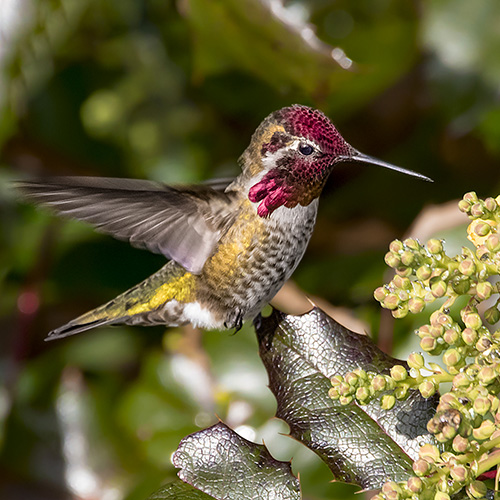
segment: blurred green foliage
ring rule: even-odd
[[[212,177],[238,175],[237,160],[258,123],[272,110],[297,102],[322,108],[356,148],[435,178],[434,186],[370,167],[343,166],[332,175],[323,198],[315,236],[294,278],[304,291],[355,311],[377,331],[381,315],[371,293],[382,283],[387,242],[401,236],[424,205],[460,197],[472,189],[482,196],[498,195],[500,174],[499,30],[500,6],[496,0],[403,0],[295,0],[282,3],[278,0],[2,0],[0,7],[0,326],[0,497],[12,499],[78,498],[143,499],[175,474],[169,458],[182,436],[216,422],[216,415],[248,437],[264,440],[279,460],[293,458],[307,499],[346,498],[355,488],[331,483],[328,469],[297,444],[277,437],[272,419],[275,409],[250,325],[234,337],[229,333],[130,328],[105,329],[51,345],[41,342],[49,330],[123,291],[160,267],[163,259],[94,233],[82,224],[56,220],[46,213],[18,203],[8,181],[28,175],[93,175],[148,178],[168,182],[196,182]],[[408,319],[395,326],[395,343],[403,343],[413,324]]]

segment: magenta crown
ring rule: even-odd
[[[297,137],[303,137],[312,141],[319,145],[322,151],[328,155],[339,156],[350,156],[352,149],[325,114],[318,110],[302,105],[295,105],[280,109],[274,113],[274,117],[284,126],[287,132]]]

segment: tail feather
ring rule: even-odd
[[[81,315],[62,326],[50,332],[44,341],[47,341],[59,339],[74,335],[78,333],[104,325],[110,325],[124,322],[123,312],[118,307],[117,309],[116,299],[109,301],[109,302]]]
[[[78,318],[50,332],[44,341],[50,341],[63,338],[74,335],[81,332],[98,327],[98,326],[109,325],[122,321],[122,318],[104,318],[86,322],[80,322]]]
[[[190,300],[194,285],[194,276],[174,262],[171,261],[157,272],[142,282],[110,301],[80,316],[66,324],[52,331],[45,340],[53,340],[62,338],[104,325],[123,324],[149,326],[161,324],[173,326],[186,323],[181,317],[183,308],[181,304]],[[170,303],[170,307],[164,307]]]

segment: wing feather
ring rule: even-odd
[[[228,180],[217,181],[204,185],[180,187],[172,187],[150,181],[91,177],[56,177],[44,179],[35,179],[17,183],[17,187],[28,200],[50,208],[62,215],[93,224],[97,230],[129,242],[134,246],[162,254],[180,264],[189,271],[196,274],[200,273],[205,262],[212,254],[218,241],[234,220],[235,212],[232,205],[238,197],[237,193],[223,190],[230,184]]]

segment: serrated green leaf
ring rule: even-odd
[[[173,465],[181,469],[178,473],[181,480],[210,495],[217,499],[232,500],[242,500],[260,498],[272,498],[276,500],[297,500],[301,498],[298,479],[291,473],[291,463],[276,461],[264,446],[250,442],[240,436],[220,421],[219,423],[213,426],[185,437],[172,457]]]
[[[428,442],[432,439],[426,429],[426,424],[433,414],[437,401],[437,397],[425,400],[414,390],[406,401],[398,401],[393,410],[383,411],[377,401],[361,406],[354,404],[344,406],[328,397],[331,377],[357,369],[387,373],[391,366],[404,363],[384,354],[368,337],[354,333],[343,327],[318,308],[314,308],[311,312],[300,316],[286,315],[276,310],[268,317],[256,319],[256,328],[260,346],[260,354],[269,375],[270,387],[278,402],[277,416],[289,424],[292,436],[313,450],[328,464],[336,479],[358,485],[366,489],[378,488],[387,480],[402,481],[411,474],[412,457],[416,457],[421,443]]]

